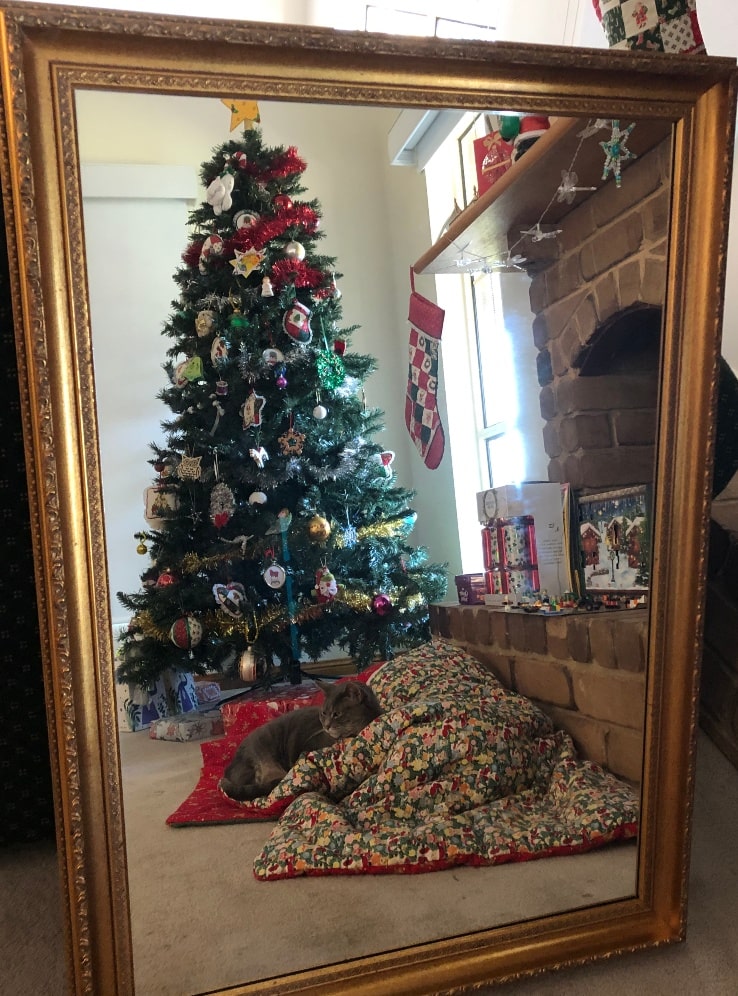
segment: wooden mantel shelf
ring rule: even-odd
[[[600,188],[604,183],[614,183],[613,177],[602,180],[604,154],[599,142],[609,139],[609,131],[602,130],[582,141],[579,134],[587,123],[587,119],[563,117],[552,120],[551,126],[525,154],[487,191],[469,204],[430,248],[415,263],[413,269],[418,274],[460,273],[457,263],[463,254],[480,259],[500,259],[508,250],[508,232],[528,229],[537,223],[545,211],[543,227],[555,225],[569,212],[582,203],[589,193],[577,193],[572,204],[559,201],[556,195],[562,171],[572,168],[577,173],[579,186]],[[664,140],[671,132],[671,122],[664,120],[639,121],[629,137],[628,148],[640,157]],[[530,256],[531,241],[525,238],[515,251]],[[623,174],[634,159],[622,162]]]

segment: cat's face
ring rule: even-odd
[[[319,716],[321,724],[328,735],[337,740],[356,735],[373,719],[380,714],[379,704],[373,692],[362,682],[347,681],[334,685],[330,685],[320,682],[320,687],[325,691],[325,699],[321,707]]]

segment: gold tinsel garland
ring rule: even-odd
[[[245,619],[238,619],[213,611],[197,615],[204,631],[224,639],[240,635],[248,643],[253,643],[262,631],[280,632],[293,623],[298,624],[319,618],[330,609],[333,604],[346,606],[358,614],[371,611],[373,597],[361,591],[340,586],[337,594],[332,602],[322,603],[303,602],[291,617],[285,605],[272,604],[260,613],[255,612]],[[170,626],[162,626],[153,622],[150,612],[144,610],[135,614],[135,623],[143,635],[164,643],[170,640]],[[425,598],[419,593],[409,596],[402,606],[396,601],[398,593],[390,588],[385,592],[399,613],[417,610],[425,604]]]

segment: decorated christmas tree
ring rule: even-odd
[[[180,291],[162,331],[170,340],[165,367],[171,382],[159,395],[173,415],[162,423],[165,443],[152,445],[153,482],[147,492],[146,529],[137,535],[139,553],[150,557],[139,592],[117,594],[132,620],[120,635],[118,681],[147,686],[168,670],[237,672],[244,676],[299,680],[301,659],[315,660],[337,646],[361,667],[428,638],[428,603],[444,595],[446,582],[443,566],[426,564],[426,552],[407,543],[416,518],[411,508],[412,493],[395,482],[392,458],[373,438],[382,427],[382,412],[367,406],[363,383],[376,366],[374,358],[350,350],[353,327],[343,327],[335,259],[317,252],[322,233],[318,200],[302,199],[305,164],[294,147],[266,148],[257,127],[217,149],[200,171],[207,198],[190,215],[190,240],[174,279]]]

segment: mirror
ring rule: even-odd
[[[533,110],[583,122],[605,116],[638,121],[634,134],[659,134],[674,151],[664,159],[671,184],[663,227],[668,244],[656,283],[663,320],[641,335],[658,342],[657,417],[650,462],[636,480],[653,485],[649,594],[642,684],[643,744],[638,842],[587,854],[588,870],[616,855],[617,869],[594,896],[578,885],[549,905],[541,901],[542,866],[561,859],[407,876],[310,879],[251,885],[248,866],[265,833],[261,825],[150,831],[173,854],[185,846],[208,909],[197,922],[204,947],[223,948],[223,895],[211,890],[214,878],[239,880],[233,914],[246,899],[286,939],[277,959],[269,940],[259,944],[261,962],[242,960],[230,969],[193,955],[188,984],[192,993],[238,985],[240,991],[319,991],[428,992],[491,981],[640,946],[681,939],[683,932],[697,654],[701,619],[704,514],[709,473],[710,407],[718,344],[726,193],[723,154],[732,119],[733,67],[731,61],[638,56],[347,35],[318,30],[193,22],[12,6],[3,9],[5,131],[3,177],[10,240],[34,499],[42,527],[38,567],[47,630],[54,635],[46,669],[65,823],[59,830],[66,867],[72,944],[70,954],[77,991],[121,993],[151,989],[144,908],[146,879],[160,874],[161,851],[131,827],[146,804],[145,787],[131,795],[130,734],[117,734],[109,578],[118,569],[106,491],[110,477],[101,376],[108,349],[98,308],[97,251],[84,241],[90,230],[84,145],[123,98],[157,101],[166,95],[212,107],[215,94],[242,95],[262,103],[265,129],[287,121],[274,143],[299,145],[298,126],[326,141],[317,113],[337,122],[350,109],[361,126],[384,134],[401,109]],[[374,901],[372,927],[358,931],[350,953],[320,939],[309,945],[297,908],[314,909],[317,894],[334,910]],[[440,219],[429,219],[420,248],[403,225],[392,233],[398,272],[414,262],[419,281],[447,251],[462,260],[469,212],[429,249]],[[349,237],[331,247],[344,271],[345,317],[370,328],[378,305],[361,293],[362,247]],[[401,936],[386,914],[409,902],[415,909],[447,910]],[[532,903],[497,909],[491,900],[503,879]],[[439,608],[435,624],[442,635],[467,641],[449,606]],[[597,342],[585,336],[577,362],[602,378]],[[403,344],[380,358],[404,391]],[[401,170],[402,196],[423,194],[420,176]],[[576,483],[590,491],[636,481],[594,478]],[[156,744],[172,766],[190,744]],[[328,235],[341,229],[341,209],[323,214]],[[135,361],[160,366],[157,343]],[[466,211],[496,219],[479,198]],[[541,460],[557,460],[549,431]],[[480,296],[493,281],[485,274],[475,276]],[[405,315],[395,317],[398,340],[406,337]],[[325,201],[329,190],[314,189],[307,172],[309,192]],[[436,479],[418,473],[419,491]],[[189,775],[198,765],[191,751],[185,766]],[[191,166],[208,158],[207,142]],[[537,368],[537,389],[548,386]]]

